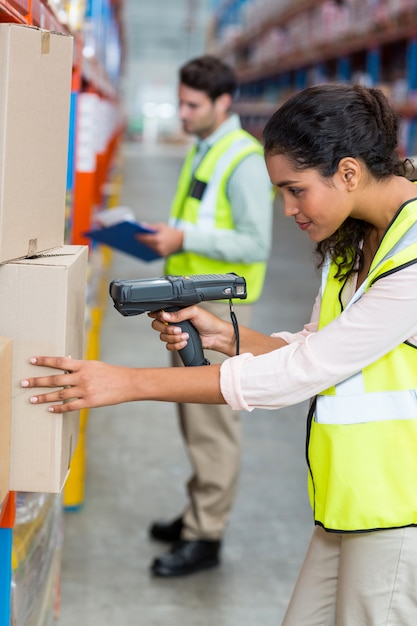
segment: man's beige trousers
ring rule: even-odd
[[[183,515],[184,528],[182,538],[188,540],[217,540],[222,538],[235,498],[240,468],[241,450],[241,426],[239,412],[232,411],[228,405],[215,405],[181,404],[178,408],[180,427],[193,472],[187,484],[189,501]],[[202,306],[222,319],[230,321],[230,311],[228,302],[203,302]],[[250,327],[253,306],[245,304],[237,304],[234,308],[239,324]],[[212,364],[221,363],[226,357],[216,352],[207,350],[204,355]],[[173,365],[183,365],[177,354],[173,353]]]

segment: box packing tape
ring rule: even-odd
[[[41,33],[41,50],[42,54],[49,54],[50,50],[50,33],[51,32],[42,30]]]

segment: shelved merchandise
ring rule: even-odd
[[[383,88],[402,117],[401,147],[405,155],[417,155],[417,0],[218,0],[209,29],[209,50],[225,59],[236,67],[240,82],[240,99],[237,107],[247,128],[259,136],[266,121],[280,102],[293,92],[316,83],[330,81],[358,82]]]
[[[123,63],[124,39],[122,13],[124,0],[0,0],[0,25],[21,26],[40,33],[44,53],[49,53],[50,36],[63,35],[73,40],[72,83],[69,106],[68,159],[66,169],[66,185],[65,212],[62,216],[62,243],[75,249],[89,245],[87,287],[85,302],[85,356],[91,358],[99,357],[99,337],[102,312],[107,302],[103,295],[108,283],[106,272],[110,261],[107,251],[91,247],[83,234],[90,226],[95,212],[118,202],[121,171],[119,147],[124,130],[124,118],[119,91]],[[5,491],[5,485],[11,485],[9,474],[0,477],[0,626],[49,626],[59,611],[59,586],[60,554],[63,536],[63,510],[79,509],[83,505],[85,472],[87,411],[81,411],[77,447],[72,457],[69,475],[62,493],[41,492],[34,487],[32,491]],[[31,105],[23,96],[19,107],[24,121],[33,125]],[[8,175],[19,177],[20,172],[8,169]],[[64,138],[55,140],[65,147],[68,133]],[[49,181],[44,179],[40,184],[46,187]],[[34,197],[39,192],[32,190]],[[3,463],[5,458],[1,449]]]
[[[59,595],[59,569],[63,535],[62,500],[60,495],[40,493],[26,493],[20,492],[17,496],[15,525],[14,530],[12,565],[12,624],[23,624],[27,626],[37,626],[41,624],[50,624],[56,615],[57,605],[57,599]]]

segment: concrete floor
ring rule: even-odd
[[[306,494],[306,470],[304,450],[306,403],[280,411],[257,411],[243,415],[244,447],[240,489],[224,541],[221,567],[180,579],[154,579],[149,574],[149,564],[155,556],[165,551],[166,547],[148,539],[147,530],[152,519],[174,516],[181,512],[185,499],[184,485],[190,470],[177,425],[174,404],[149,402],[128,404],[90,411],[88,430],[88,462],[85,503],[79,512],[65,514],[65,538],[63,551],[61,608],[59,626],[163,626],[167,624],[189,626],[277,626],[282,619],[312,528],[312,518]],[[283,213],[278,197],[274,228],[274,246],[262,299],[256,306],[255,327],[267,333],[282,329],[297,331],[308,318],[318,285],[310,242]],[[165,221],[184,152],[183,147],[126,145],[124,149],[124,183],[121,203],[135,209],[140,220]],[[102,328],[101,357],[103,361],[134,366],[167,366],[168,355],[146,316],[123,318],[109,303]],[[162,263],[158,261],[147,264],[115,252],[108,279],[162,276]]]

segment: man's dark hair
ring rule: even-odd
[[[193,89],[206,92],[212,101],[216,100],[221,94],[229,94],[233,97],[237,88],[237,80],[233,70],[218,58],[210,55],[207,55],[191,60],[179,69],[179,78],[181,83]]]

